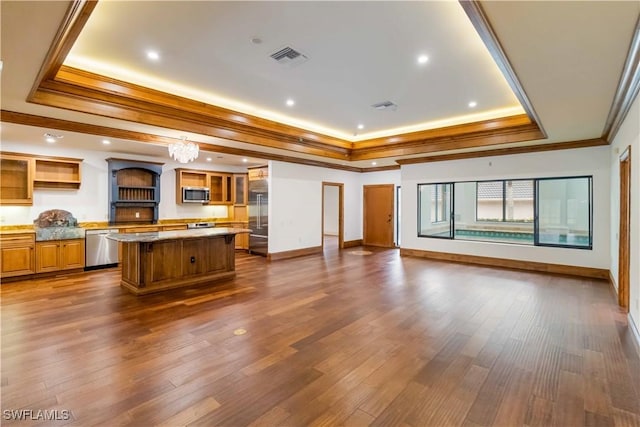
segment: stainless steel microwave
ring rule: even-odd
[[[205,187],[182,187],[182,203],[206,203],[210,201],[210,189]]]

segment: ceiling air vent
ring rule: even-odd
[[[390,109],[394,111],[397,109],[397,104],[394,103],[390,101],[382,101],[384,102],[377,103],[372,105],[372,107],[378,110],[385,110]]]
[[[298,65],[305,62],[309,59],[307,56],[295,49],[290,46],[286,46],[271,54],[270,56],[279,63],[285,65],[293,66]]]

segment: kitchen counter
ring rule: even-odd
[[[252,230],[241,228],[208,228],[202,229],[134,233],[115,233],[108,235],[109,239],[122,242],[122,269],[121,286],[136,295],[140,295],[182,287],[200,285],[215,285],[216,281],[235,277],[235,234],[248,233]]]
[[[188,238],[216,236],[220,236],[233,235],[243,233],[250,233],[251,229],[231,228],[221,228],[190,229],[186,230],[163,231],[155,232],[127,233],[113,233],[108,235],[107,238],[122,242],[155,242],[167,240],[172,240]]]

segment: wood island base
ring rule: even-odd
[[[122,241],[122,273],[121,286],[136,295],[142,295],[182,287],[212,284],[225,279],[229,279],[235,277],[235,233],[220,235],[197,235],[178,238],[162,239],[151,241]],[[174,232],[161,232],[155,234],[170,233]]]

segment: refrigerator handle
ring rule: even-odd
[[[256,226],[257,224],[257,229],[261,229],[261,213],[262,215],[261,208],[261,194],[258,194],[257,197],[257,221]]]

